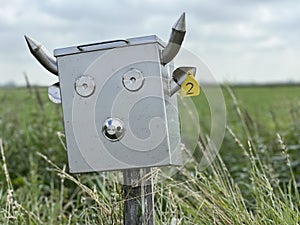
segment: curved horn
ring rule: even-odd
[[[182,42],[183,42],[186,31],[185,20],[185,13],[183,13],[172,28],[171,36],[167,45],[162,51],[161,57],[161,61],[162,65],[165,65],[169,63],[177,54],[180,49]]]
[[[58,69],[56,59],[50,55],[48,51],[43,47],[43,45],[36,41],[25,35],[25,39],[30,50],[30,51],[33,55],[47,70],[56,75],[58,75]]]
[[[171,96],[177,92],[181,87],[186,78],[189,73],[193,74],[195,77],[196,71],[196,67],[179,67],[173,72],[171,84],[170,91],[170,96]]]

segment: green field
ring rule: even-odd
[[[163,183],[155,183],[155,196],[156,224],[232,224],[297,224],[300,219],[299,211],[300,161],[300,86],[251,86],[249,87],[222,87],[227,110],[227,128],[220,154],[209,168],[204,171],[198,171],[197,164],[202,153],[200,144],[193,155],[194,159],[173,177],[166,177]],[[64,138],[61,106],[53,104],[48,100],[45,88],[19,89],[2,89],[0,91],[0,142],[2,154],[0,176],[0,224],[122,224],[122,187],[113,173],[74,175],[68,174],[67,161]],[[203,94],[193,100],[198,110],[202,133],[198,142],[205,145],[211,124],[209,106]],[[158,176],[164,176],[163,172],[157,170]]]

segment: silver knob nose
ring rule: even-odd
[[[114,142],[120,140],[124,135],[124,125],[122,121],[120,119],[116,118],[108,118],[104,123],[102,129],[103,135],[109,140]]]

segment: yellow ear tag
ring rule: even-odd
[[[200,94],[200,87],[198,83],[194,78],[193,74],[189,72],[188,71],[185,81],[182,83],[181,88],[181,96],[196,96]]]

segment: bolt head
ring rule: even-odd
[[[95,86],[95,82],[93,78],[89,76],[85,76],[85,75],[78,78],[75,83],[75,89],[78,95],[82,96],[83,97],[88,97],[92,95],[94,93],[96,85]]]
[[[144,78],[141,71],[140,71],[136,69],[130,69],[130,70],[126,72],[123,76],[123,84],[126,89],[130,91],[136,91],[140,89],[143,86],[144,82]]]

